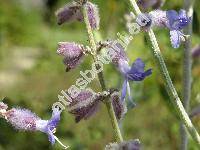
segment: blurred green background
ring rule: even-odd
[[[70,1],[62,0],[0,0],[0,99],[6,97],[5,101],[10,107],[17,106],[28,108],[44,119],[48,119],[51,115],[51,107],[53,103],[57,101],[57,96],[61,90],[66,89],[75,82],[79,75],[79,71],[83,71],[91,68],[91,58],[86,58],[83,64],[76,69],[66,73],[61,57],[56,54],[57,44],[60,41],[74,41],[87,44],[87,37],[84,24],[77,22],[57,26],[54,11]],[[137,104],[136,108],[128,112],[121,125],[123,135],[125,140],[139,138],[143,149],[152,150],[175,150],[179,148],[180,139],[179,128],[180,123],[165,91],[164,86],[157,67],[152,57],[151,51],[144,33],[141,33],[135,36],[128,48],[127,52],[131,62],[140,56],[147,64],[147,68],[153,67],[153,75],[142,82],[138,83],[131,83],[132,93]],[[75,124],[73,116],[64,111],[56,134],[64,144],[70,145],[70,149],[77,150],[99,150],[103,149],[105,145],[113,141],[111,124],[104,105],[94,116],[88,120]],[[12,128],[4,119],[0,119],[0,150],[20,150],[61,149],[59,145],[51,146],[46,135],[40,132],[19,132]],[[100,30],[101,34],[104,39],[117,39],[116,32],[126,32],[124,15],[132,10],[127,0],[107,0],[103,1],[93,0],[93,2],[99,5],[101,20],[101,26]],[[155,31],[163,54],[171,76],[180,96],[182,89],[182,78],[183,46],[176,50],[171,47],[170,43],[168,30],[164,30],[156,29]],[[196,59],[193,62],[193,79],[191,103],[191,107],[194,107],[200,103],[200,60]],[[111,65],[105,65],[104,68],[106,83],[108,87],[116,87],[121,88],[123,80],[117,70]],[[200,12],[199,6],[200,2],[196,0],[193,27],[194,27],[193,46],[200,43],[200,32],[199,28]],[[182,0],[168,0],[162,9],[172,9],[179,10],[183,4]],[[96,91],[100,90],[97,78],[89,85]],[[189,142],[189,150],[196,150],[197,147],[190,137]],[[199,132],[200,130],[200,124],[199,117],[195,117],[193,121]]]

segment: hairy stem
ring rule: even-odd
[[[122,142],[123,140],[120,130],[119,126],[118,125],[117,118],[116,118],[112,103],[110,102],[112,101],[108,100],[104,103],[106,103],[106,105],[110,119],[111,119],[112,127],[113,127],[115,140],[118,142]],[[95,40],[92,29],[89,22],[87,11],[87,8],[84,4],[83,8],[84,20],[86,25],[87,31],[88,36],[90,45],[92,50],[91,50],[94,60],[95,63],[97,60],[96,56],[97,54],[97,48]],[[102,90],[106,90],[106,87],[104,79],[103,72],[99,72],[101,73],[98,73],[98,77]],[[96,66],[97,70],[99,66],[97,64]]]
[[[184,44],[183,62],[183,89],[182,87],[183,93],[183,104],[187,113],[189,110],[189,106],[191,94],[191,82],[192,84],[191,78],[192,60],[191,53],[191,49],[192,31],[192,24],[191,22],[185,29],[185,34],[186,34],[191,36],[187,38]],[[184,124],[181,124],[180,127],[181,142],[180,149],[183,150],[187,150],[188,141],[187,132],[184,126]],[[190,0],[184,0],[184,6],[188,16],[191,16],[191,21],[192,23],[193,16],[193,2]]]
[[[162,77],[164,81],[166,89],[174,106],[178,113],[180,119],[183,123],[194,140],[195,141],[197,142],[198,146],[200,146],[200,137],[197,131],[193,125],[188,115],[183,106],[175,88],[173,84],[166,66],[159,47],[154,33],[152,29],[151,28],[148,32],[149,37],[152,44],[153,50],[153,55],[160,69]],[[141,12],[135,0],[130,0],[131,3],[136,12],[136,13],[138,16]]]

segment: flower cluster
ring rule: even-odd
[[[120,43],[114,42],[108,47],[110,47],[112,48],[107,50],[110,50],[115,49],[116,51],[114,52],[116,52],[115,56],[112,60],[113,64],[115,64],[117,67],[119,71],[120,71],[124,78],[124,82],[122,88],[121,100],[123,101],[125,99],[127,91],[128,91],[129,98],[130,102],[132,98],[131,97],[130,90],[129,81],[141,81],[145,79],[148,76],[152,74],[152,70],[150,69],[144,71],[145,65],[143,61],[139,58],[135,60],[130,68],[129,63],[129,61],[127,56],[126,55],[125,51],[123,47]]]
[[[185,38],[189,35],[185,35],[182,33],[182,29],[188,25],[190,23],[191,19],[191,18],[187,16],[186,11],[181,9],[178,13],[176,11],[172,10],[165,11],[161,10],[154,10],[146,14],[143,14],[151,20],[151,25],[147,27],[155,27],[153,26],[160,27],[165,27],[169,29],[170,31],[170,39],[172,46],[172,47],[177,48],[180,46],[181,42],[181,41],[185,41]]]
[[[73,2],[68,4],[62,8],[59,9],[56,13],[56,14],[59,26],[60,25],[66,22],[74,21],[76,20],[82,22],[84,21],[83,13],[82,10],[81,12],[83,4],[85,6],[87,10],[88,18],[90,25],[93,30],[98,30],[100,21],[98,7],[94,4],[90,2],[79,2],[73,1]],[[87,48],[80,44],[72,42],[59,42],[58,44],[58,48],[57,53],[60,55],[64,56],[64,61],[63,61],[66,66],[66,71],[69,71],[70,69],[74,69],[76,66],[80,64],[83,57],[87,52],[88,50]]]
[[[90,2],[82,3],[74,1],[73,2],[68,4],[62,8],[59,9],[56,13],[56,15],[58,19],[58,24],[60,25],[66,22],[74,21],[76,20],[81,22],[85,19],[83,19],[83,14],[81,10],[82,6],[82,5],[86,5],[87,9],[88,17],[90,24],[90,25],[92,28],[93,29],[99,29],[100,18],[99,16],[98,7],[94,4]]]
[[[52,115],[52,117],[48,120],[43,120],[34,113],[27,109],[19,108],[20,107],[10,109],[8,110],[7,111],[8,107],[5,103],[1,102],[0,105],[0,112],[1,116],[5,118],[7,121],[7,122],[11,124],[15,129],[25,131],[40,131],[46,133],[48,136],[48,138],[52,145],[55,144],[55,140],[59,142],[65,149],[68,148],[68,147],[62,144],[54,134],[56,132],[56,128],[60,120],[60,115],[61,111],[58,108],[53,110]]]
[[[122,119],[124,115],[126,112],[126,108],[125,103],[120,100],[120,97],[117,91],[112,89],[107,91],[96,93],[95,94],[92,90],[86,89],[87,90],[83,90],[74,98],[72,98],[72,100],[68,108],[69,113],[73,114],[75,117],[75,121],[78,122],[83,119],[85,120],[87,119],[96,113],[100,105],[100,102],[107,101],[110,96],[114,109],[114,110],[118,120]]]
[[[76,97],[71,97],[72,100],[68,106],[68,111],[75,116],[75,121],[78,122],[83,119],[87,119],[91,116],[98,110],[100,102],[108,99],[106,98],[110,98],[112,104],[117,118],[119,120],[123,117],[127,110],[126,111],[125,98],[128,90],[129,99],[131,103],[132,101],[131,94],[130,90],[129,81],[141,81],[151,74],[151,69],[144,71],[145,66],[141,59],[138,58],[132,65],[130,68],[129,64],[129,60],[126,54],[123,45],[116,41],[111,41],[107,40],[109,41],[96,43],[97,45],[97,52],[100,53],[101,49],[106,48],[108,56],[110,60],[118,69],[121,73],[124,79],[124,85],[123,83],[121,98],[120,98],[119,94],[114,93],[109,91],[103,91],[108,94],[103,96],[102,93],[98,94],[94,94],[92,91],[83,89]],[[81,10],[83,6],[86,7],[87,13],[87,17],[92,30],[99,28],[99,17],[98,10],[97,6],[90,2],[86,1],[84,2],[73,2],[58,10],[56,14],[58,19],[58,24],[63,24],[64,22],[68,22],[73,20],[84,21],[84,16]],[[89,46],[84,47],[83,45],[72,42],[59,42],[57,52],[60,55],[64,56],[64,62],[67,67],[67,71],[74,68],[79,65],[82,59],[86,53],[93,55],[90,51],[91,48],[87,47]]]
[[[100,100],[102,100],[102,97],[100,96],[94,95],[92,91],[88,90],[84,90],[80,92],[77,97],[73,98],[72,101],[68,107],[69,107],[69,112],[75,116],[75,121],[78,122],[82,119],[86,119],[93,115],[97,110],[99,106]]]
[[[102,91],[104,92],[95,93],[91,90],[87,89],[83,89],[74,97],[70,96],[71,100],[67,106],[68,112],[75,116],[75,121],[78,122],[84,119],[85,120],[94,115],[100,107],[100,103],[103,102],[110,101],[113,107],[113,110],[118,121],[122,119],[126,113],[127,109],[125,101],[126,94],[128,90],[129,99],[132,103],[131,93],[130,90],[129,81],[142,81],[148,76],[152,74],[152,69],[144,70],[145,66],[144,62],[139,58],[129,67],[129,60],[126,54],[125,49],[119,42],[115,41],[109,41],[104,42],[100,42],[96,43],[97,47],[96,51],[99,55],[101,53],[101,49],[106,48],[107,53],[107,57],[117,68],[121,74],[124,79],[121,96],[119,94],[117,89],[113,89]],[[65,22],[73,21],[74,20],[83,21],[85,16],[81,10],[83,6],[86,8],[87,14],[87,18],[90,26],[92,30],[99,29],[99,17],[98,10],[97,6],[87,1],[81,2],[73,2],[58,10],[56,14],[58,19],[58,24],[62,24]],[[79,65],[82,59],[86,53],[89,54],[94,55],[91,51],[90,47],[79,44],[72,42],[59,42],[57,52],[60,55],[64,56],[64,63],[67,67],[67,71],[74,68]],[[139,145],[137,141],[130,141],[125,143],[121,143],[118,148],[123,147],[130,149],[139,149]],[[98,54],[96,57],[99,58]],[[151,25],[151,21],[149,24]]]

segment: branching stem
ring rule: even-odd
[[[91,26],[90,25],[87,12],[87,8],[84,4],[83,6],[84,22],[85,22],[87,30],[87,34],[88,34],[89,41],[91,48],[91,53],[93,56],[94,62],[98,61],[97,60],[97,48],[96,43]],[[122,142],[123,140],[120,130],[115,113],[113,107],[113,106],[110,100],[108,100],[105,102],[108,112],[109,116],[111,120],[112,126],[114,131],[114,135],[116,142]],[[99,72],[101,73],[98,73],[98,77],[101,87],[103,91],[106,90],[106,87],[104,79],[103,72]],[[96,66],[97,70],[99,66],[97,64]]]

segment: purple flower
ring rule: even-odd
[[[124,76],[125,80],[123,84],[122,91],[121,99],[124,100],[127,92],[128,90],[128,92],[130,103],[132,103],[131,98],[129,82],[127,81],[140,81],[144,80],[144,78],[148,76],[152,73],[150,69],[146,71],[144,71],[144,69],[145,65],[139,57],[132,65],[132,67],[130,67],[128,62],[129,62],[128,58],[125,52],[124,48],[121,44],[116,41],[110,42],[107,47],[108,47],[108,52],[107,52],[113,64],[116,65],[119,70],[122,74]]]
[[[70,69],[74,69],[76,66],[80,64],[82,59],[84,55],[83,50],[84,52],[84,48],[83,45],[77,44],[73,42],[59,42],[58,45],[57,53],[60,55],[64,56],[64,61],[63,61],[66,66],[66,71],[69,71]]]
[[[56,138],[54,134],[56,130],[56,128],[60,120],[60,116],[61,110],[60,112],[58,108],[56,109],[54,109],[52,113],[52,116],[50,120],[45,120],[37,119],[36,122],[36,130],[38,130],[47,134],[48,136],[48,138],[52,145],[56,143],[55,142]]]
[[[75,116],[75,120],[77,123],[81,120],[83,119],[85,120],[87,119],[96,113],[99,107],[99,104],[102,97],[97,95],[90,90],[83,90],[74,98],[72,98],[72,100],[69,106],[68,107],[69,110],[68,111]]]
[[[167,11],[166,14],[167,12],[167,17],[169,21],[169,26],[167,27],[171,30],[181,30],[185,27],[190,23],[190,19],[188,16],[187,18],[186,11],[181,9],[178,14],[176,11],[172,10]]]
[[[186,15],[186,11],[181,9],[178,14],[176,11],[172,10],[165,11],[159,10],[155,10],[148,13],[150,14],[146,15],[150,20],[152,20],[151,26],[166,27],[170,30],[170,39],[171,43],[174,48],[178,48],[180,45],[181,41],[184,41],[187,36],[182,33],[182,29],[188,25],[191,21],[191,18]]]
[[[145,79],[145,77],[146,77],[152,74],[152,69],[147,69],[149,70],[144,71],[145,65],[143,61],[139,58],[137,59],[136,59],[134,63],[133,63],[131,67],[129,66],[127,61],[121,61],[119,67],[120,72],[122,73],[125,79],[123,84],[122,91],[121,99],[124,100],[126,95],[128,89],[129,100],[130,98],[131,100],[130,91],[129,81],[141,81]]]
[[[40,131],[46,133],[48,136],[48,138],[52,145],[55,144],[55,140],[59,142],[64,148],[68,148],[66,146],[62,144],[54,134],[56,130],[56,128],[60,120],[60,115],[61,111],[57,108],[53,110],[52,116],[50,120],[43,120],[40,118],[34,113],[27,109],[17,108],[13,108],[9,110],[5,112],[6,111],[2,112],[0,110],[0,114],[4,116],[7,121],[8,122],[16,129],[20,130],[29,131]]]
[[[59,9],[56,13],[57,18],[58,22],[59,25],[63,24],[63,23],[72,21],[76,20],[82,22],[83,22],[84,19],[83,14],[81,10],[82,9],[82,5],[86,5],[87,9],[87,12],[90,25],[92,29],[99,29],[99,25],[100,21],[99,13],[97,5],[94,4],[90,2],[86,2],[85,4],[81,4],[77,2],[67,4],[65,7]]]
[[[191,20],[191,18],[187,17],[186,12],[185,10],[180,10],[178,14],[177,12],[173,10],[170,10],[166,12],[168,20],[169,20],[168,28],[170,29],[170,37],[171,43],[174,48],[178,48],[180,45],[181,41],[184,41],[186,35],[185,35],[180,31],[189,24]]]

